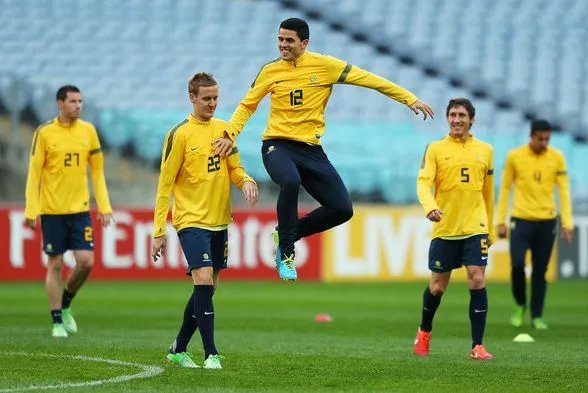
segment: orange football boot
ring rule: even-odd
[[[431,332],[422,331],[419,326],[414,344],[414,351],[417,356],[427,356],[429,353],[429,348],[430,338]]]
[[[478,344],[480,345],[476,345],[471,351],[470,355],[472,359],[485,360],[491,360],[493,359],[493,355],[488,352],[482,344]]]

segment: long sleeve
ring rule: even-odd
[[[237,147],[234,147],[227,159],[227,162],[230,180],[237,188],[242,188],[244,183],[248,181],[255,183],[254,179],[247,174],[245,170],[242,166],[240,160],[240,155],[238,151]]]
[[[572,207],[571,202],[569,180],[567,169],[566,161],[564,156],[561,153],[559,156],[556,181],[558,189],[561,213],[562,225],[564,228],[573,229]]]
[[[25,196],[26,200],[25,205],[25,217],[28,219],[36,219],[40,212],[40,190],[41,174],[45,160],[45,145],[43,136],[40,133],[41,129],[37,129],[33,136],[26,187]]]
[[[514,163],[514,159],[511,151],[507,155],[505,164],[502,175],[501,184],[498,201],[498,224],[505,224],[506,220],[509,199],[511,188],[512,183],[515,175]]]
[[[495,201],[494,190],[494,174],[493,155],[493,151],[491,151],[489,160],[487,173],[485,179],[482,191],[486,209],[487,216],[487,220],[489,236],[489,244],[492,245],[495,241],[496,237],[495,232],[496,230],[494,226],[494,205]]]
[[[238,105],[230,119],[227,133],[229,137],[234,141],[256,109],[263,98],[268,94],[270,85],[269,81],[265,77],[264,69],[263,66],[259,73],[249,89],[245,96]]]
[[[419,99],[414,94],[398,85],[384,78],[336,58],[328,56],[329,62],[329,72],[331,80],[335,83],[349,84],[374,89],[390,98],[407,105],[411,105]]]
[[[417,193],[418,199],[423,208],[425,215],[428,215],[430,212],[439,208],[431,191],[435,180],[437,168],[435,155],[433,149],[427,146],[424,155],[419,172],[417,182]]]
[[[164,143],[155,204],[154,217],[154,237],[159,237],[166,234],[166,224],[174,182],[183,162],[185,143],[182,135],[176,135],[176,131],[170,131],[166,137]]]
[[[96,131],[94,128],[91,138],[91,149],[89,155],[90,172],[94,188],[95,196],[99,212],[102,214],[111,214],[112,210],[107,189],[104,171],[103,156],[98,136]]]

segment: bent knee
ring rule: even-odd
[[[483,288],[485,285],[485,278],[483,270],[475,270],[477,271],[472,271],[468,272],[468,278],[469,288],[472,289],[476,289]]]
[[[53,270],[62,270],[64,262],[62,256],[49,256],[47,262],[47,268]]]
[[[191,270],[191,274],[195,285],[214,285],[214,279],[213,268],[209,266],[205,266],[203,267],[199,267]]]
[[[429,289],[432,295],[435,296],[440,296],[444,294],[446,287],[441,283],[435,283],[435,282],[430,284]]]
[[[95,263],[93,258],[90,259],[85,261],[84,262],[82,266],[84,267],[84,268],[89,270],[93,268]]]
[[[338,207],[334,209],[335,214],[338,218],[341,223],[343,223],[349,221],[352,217],[354,213],[353,208],[351,204],[348,205],[339,207]]]
[[[354,213],[352,205],[347,206],[347,207],[340,211],[340,215],[341,217],[344,221],[345,222],[349,220],[353,217]]]
[[[82,269],[89,270],[91,270],[94,266],[94,259],[91,257],[87,258],[85,258],[78,261],[77,262],[77,266]]]

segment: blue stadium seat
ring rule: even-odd
[[[521,115],[527,106],[549,119],[559,119],[572,131],[588,126],[588,58],[587,33],[588,2],[581,0],[498,0],[491,2],[472,1],[465,4],[438,0],[363,0],[300,0],[297,4],[324,17],[311,22],[310,49],[337,56],[407,87],[433,106],[437,119],[424,123],[408,109],[370,90],[336,85],[327,109],[328,129],[323,143],[353,189],[366,193],[379,187],[391,202],[414,201],[415,160],[418,166],[423,145],[448,131],[444,113],[449,98],[472,95],[472,89],[482,88],[520,103],[520,107],[507,110],[497,108],[493,99],[473,99],[478,111],[474,133],[495,143],[497,165],[509,148],[526,141],[528,125]],[[99,125],[105,142],[114,147],[133,146],[142,159],[158,159],[165,131],[189,111],[186,82],[193,73],[203,70],[214,72],[220,83],[219,117],[228,118],[263,64],[278,56],[276,34],[280,20],[293,16],[305,17],[305,11],[284,8],[278,1],[215,0],[209,2],[154,0],[146,8],[143,0],[85,0],[83,6],[67,0],[0,0],[0,54],[0,74],[21,75],[32,86],[47,86],[41,89],[31,87],[30,100],[40,117],[54,113],[53,103],[45,104],[43,99],[63,83],[76,83],[82,88],[86,102],[97,105],[101,111]],[[260,139],[269,108],[266,98],[238,141],[245,162],[258,177],[268,179],[259,157]],[[402,55],[465,80],[465,86],[453,87],[446,78],[423,74],[422,67],[399,60]],[[574,168],[584,162],[570,139],[554,135],[553,143],[572,156]],[[450,21],[461,12],[468,17],[466,31]],[[374,42],[391,45],[395,56],[374,50]],[[386,167],[377,173],[361,170],[363,162]],[[368,34],[368,42],[355,41],[349,32]],[[0,77],[0,100],[10,99],[2,89],[5,84]],[[331,29],[329,22],[343,23],[343,30]]]

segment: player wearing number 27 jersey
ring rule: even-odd
[[[55,96],[59,112],[56,118],[40,126],[33,136],[26,189],[26,199],[25,216],[27,226],[35,228],[38,216],[41,220],[44,252],[48,255],[46,285],[53,324],[52,333],[53,337],[67,337],[69,333],[77,333],[77,327],[71,308],[71,301],[89,275],[94,261],[93,250],[94,246],[93,231],[90,215],[90,196],[87,175],[89,165],[99,212],[98,217],[106,227],[110,222],[112,210],[109,200],[103,168],[103,156],[97,132],[93,125],[80,119],[83,104],[80,90],[76,87],[67,85],[60,88]],[[72,249],[76,262],[65,284],[62,279],[63,263],[63,253]]]

